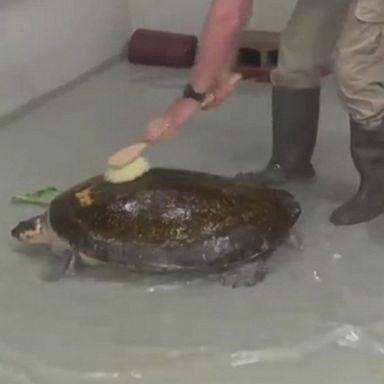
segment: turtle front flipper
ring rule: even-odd
[[[268,271],[267,266],[265,260],[259,259],[241,266],[225,273],[221,275],[221,279],[220,280],[223,286],[226,286],[234,288],[245,287],[251,287],[261,283],[264,279]]]
[[[52,282],[58,281],[65,275],[75,275],[81,264],[80,258],[77,252],[70,250],[66,250],[59,256],[57,261],[50,266],[47,270],[43,272],[41,277],[43,281]]]

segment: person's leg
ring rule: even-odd
[[[266,184],[274,184],[283,182],[289,179],[304,179],[313,177],[315,173],[311,163],[311,159],[316,142],[318,126],[321,74],[322,70],[330,65],[333,53],[350,0],[299,0],[291,18],[282,34],[279,50],[279,60],[277,68],[271,73],[272,91],[272,156],[266,168],[262,171],[251,174],[242,174],[241,177],[250,178],[254,181]]]
[[[350,116],[350,131],[351,135],[350,148],[353,161],[360,176],[360,185],[356,194],[344,204],[333,212],[329,220],[336,225],[349,225],[369,221],[384,212],[384,2],[380,0],[355,0],[351,6],[338,46],[336,60],[336,78],[340,95]]]

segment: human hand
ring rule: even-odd
[[[109,166],[122,167],[136,158],[141,154],[150,142],[172,138],[177,135],[179,129],[185,121],[189,119],[192,115],[200,109],[199,103],[195,100],[182,98],[177,100],[171,104],[170,108],[162,115],[151,120],[146,129],[144,135],[144,137],[139,140],[139,143],[122,148],[109,157],[108,162]]]
[[[242,78],[241,74],[235,73],[228,73],[219,77],[212,88],[207,94],[207,99],[200,104],[195,100],[187,98],[182,98],[175,100],[164,114],[151,120],[145,131],[144,137],[144,141],[156,141],[160,139],[170,139],[177,135],[180,127],[195,113],[201,109],[205,110],[219,105],[232,93],[237,82]]]
[[[152,142],[162,139],[170,139],[176,136],[180,127],[195,113],[201,108],[197,101],[191,99],[181,98],[172,103],[172,104],[164,114],[151,120],[146,129],[144,135],[144,140]]]
[[[211,88],[205,101],[202,103],[201,108],[205,110],[213,108],[219,105],[229,97],[232,93],[238,81],[242,79],[242,75],[238,73],[232,74],[234,73],[227,73],[219,77],[214,83],[212,88]]]

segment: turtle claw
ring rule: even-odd
[[[223,286],[235,288],[244,287],[251,287],[256,285],[262,282],[266,275],[268,270],[265,262],[261,261],[257,261],[252,263],[244,265],[234,270],[229,271],[225,273],[221,276],[220,281]]]
[[[302,251],[304,248],[304,243],[302,238],[299,234],[295,232],[291,232],[285,241],[285,244],[289,247],[296,250]]]
[[[59,261],[52,265],[45,271],[41,275],[41,279],[46,282],[56,282],[66,275],[75,275],[78,267],[78,258],[76,253],[71,251],[67,251],[59,257]]]
[[[45,282],[56,282],[60,280],[63,277],[64,273],[63,273],[56,268],[50,268],[42,273],[41,276],[41,280]]]

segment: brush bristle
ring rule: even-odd
[[[104,175],[105,180],[112,183],[120,183],[129,182],[134,180],[140,177],[144,174],[149,170],[150,166],[146,159],[142,157],[138,157],[137,159],[123,167],[120,168],[110,167],[107,169]]]

